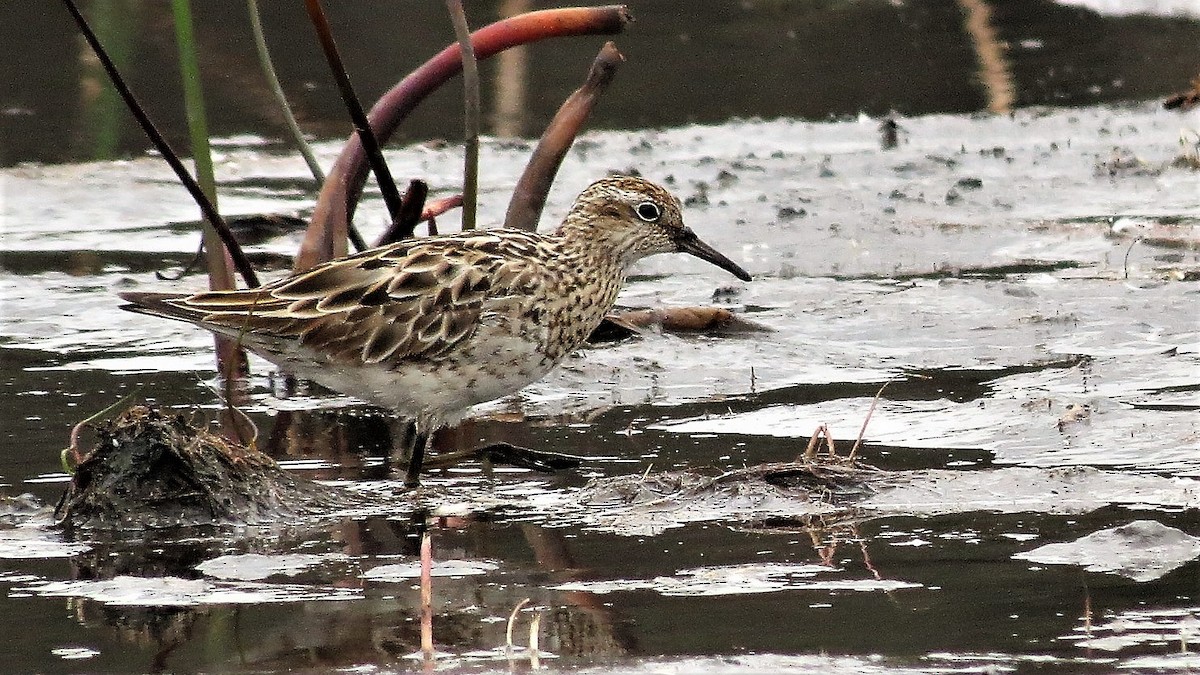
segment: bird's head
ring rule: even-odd
[[[698,238],[694,232],[683,223],[681,202],[662,186],[638,177],[621,175],[603,178],[593,183],[578,196],[560,229],[562,233],[571,233],[597,241],[603,241],[623,264],[628,265],[641,258],[660,253],[681,252],[690,254],[718,266],[744,281],[752,279],[744,269]]]

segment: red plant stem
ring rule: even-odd
[[[504,227],[532,231],[536,230],[549,190],[563,159],[603,93],[611,82],[624,58],[612,42],[607,42],[596,57],[583,85],[568,97],[544,132],[513,192],[505,217]]]
[[[421,221],[428,221],[445,213],[454,208],[462,207],[463,199],[463,195],[454,195],[454,196],[437,199],[431,202],[427,202],[421,216]]]
[[[347,142],[331,170],[318,199],[311,224],[296,259],[295,270],[303,270],[328,259],[346,254],[345,234],[366,179],[367,168],[363,146],[353,135]],[[508,48],[550,38],[594,34],[613,34],[621,32],[632,18],[624,5],[599,7],[563,8],[531,12],[499,21],[474,32],[471,40],[477,60],[484,60]],[[368,116],[371,127],[380,143],[386,142],[403,121],[422,100],[462,69],[461,53],[458,44],[448,46],[384,94],[373,107]],[[326,230],[334,236],[322,237]],[[322,247],[322,239],[332,244]]]

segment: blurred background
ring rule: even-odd
[[[636,22],[615,41],[628,60],[592,119],[591,128],[638,128],[721,122],[738,117],[793,117],[816,120],[859,115],[958,113],[1040,105],[1061,106],[1156,98],[1183,89],[1200,70],[1200,3],[1187,0],[715,0],[630,1]],[[145,152],[146,141],[114,94],[60,2],[0,1],[0,165],[120,158]],[[454,38],[443,4],[370,0],[326,0],[325,4],[359,95],[367,104]],[[194,3],[210,127],[216,137],[247,134],[271,140],[283,137],[283,124],[255,59],[244,0],[207,0]],[[184,115],[170,4],[161,0],[85,0],[82,5],[150,113],[177,146],[186,148]],[[566,95],[580,83],[604,37],[558,40],[509,52],[484,64],[485,131],[490,135],[536,137]],[[351,129],[301,3],[262,2],[265,31],[283,85],[305,131],[320,140],[345,136]],[[395,143],[461,136],[461,88],[444,86],[405,123]],[[516,0],[467,2],[468,19],[475,28],[505,15],[562,4]]]

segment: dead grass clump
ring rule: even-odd
[[[267,455],[190,424],[183,416],[136,405],[95,427],[98,442],[76,467],[71,481],[55,512],[60,526],[120,530],[182,526],[265,523],[312,515],[347,504],[350,497],[334,489],[288,474]]]

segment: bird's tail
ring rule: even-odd
[[[148,315],[168,318],[195,323],[201,321],[208,312],[199,310],[184,303],[189,296],[175,293],[145,292],[119,292],[119,296],[128,303],[119,307],[125,310]]]

